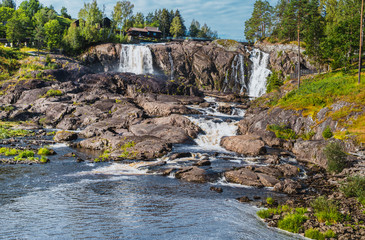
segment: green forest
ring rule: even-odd
[[[278,42],[287,43],[300,40],[304,43],[301,46],[305,48],[305,54],[309,56],[319,64],[329,64],[333,69],[344,68],[346,69],[357,62],[359,58],[360,26],[361,4],[361,0],[279,0],[276,6],[271,6],[268,1],[257,0],[254,5],[254,9],[251,18],[245,22],[245,26],[244,33],[247,40],[252,42],[265,39],[272,43]]]
[[[190,27],[186,27],[184,19],[179,10],[158,9],[145,15],[141,12],[133,13],[134,8],[134,4],[128,1],[117,1],[111,13],[107,13],[99,7],[97,1],[94,0],[90,3],[84,3],[84,7],[78,11],[77,19],[72,19],[64,6],[59,13],[52,6],[44,6],[37,0],[29,0],[24,1],[17,7],[14,0],[3,0],[0,6],[0,38],[5,38],[14,45],[17,46],[25,42],[32,43],[34,42],[37,48],[46,48],[50,50],[61,49],[65,52],[71,54],[77,54],[92,45],[105,42],[115,42],[126,43],[128,40],[124,33],[131,27],[142,28],[148,26],[158,27],[163,34],[163,38],[174,37],[191,37],[211,39],[215,39],[218,37],[217,32],[213,31],[205,24],[201,25],[198,21],[194,20],[191,22]],[[111,24],[104,24],[106,18],[110,19]]]

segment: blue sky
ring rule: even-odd
[[[198,20],[201,24],[207,23],[209,27],[218,32],[220,38],[229,38],[239,40],[243,40],[244,22],[249,18],[250,18],[255,0],[173,0],[130,0],[135,6],[134,13],[141,12],[147,15],[147,13],[160,8],[175,9],[179,9],[185,20],[185,24],[188,28],[192,20],[194,19]],[[78,10],[83,7],[83,2],[91,2],[91,0],[79,1],[81,0],[40,0],[41,4],[48,6],[52,4],[58,12],[64,5],[68,10],[72,17],[77,17]],[[102,10],[102,6],[105,5],[107,15],[110,16],[114,6],[117,1],[105,0],[98,0],[99,6]],[[275,5],[278,0],[269,0],[270,4]],[[21,0],[16,0],[17,6],[23,1]]]

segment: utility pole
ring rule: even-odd
[[[301,73],[300,58],[300,6],[298,6],[298,24],[297,31],[298,37],[297,35],[298,39],[298,62],[297,66],[298,76],[298,90],[300,87],[301,82],[300,84]]]
[[[364,0],[362,0],[361,12],[360,29],[360,40],[359,55],[359,59],[358,76],[358,84],[362,83],[361,82],[361,73],[362,57],[362,53],[363,37],[363,18],[364,4]]]

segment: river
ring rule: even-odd
[[[61,157],[67,153],[77,151],[62,144],[50,146],[59,154],[50,157],[51,163],[44,165],[0,165],[0,239],[246,239],[250,240],[265,239],[302,239],[298,236],[268,228],[256,215],[257,208],[252,205],[238,202],[235,198],[246,196],[252,199],[254,195],[263,198],[276,195],[268,189],[257,189],[228,184],[222,179],[210,184],[197,184],[180,181],[171,176],[167,177],[151,174],[137,166],[118,163],[93,163],[87,162],[77,163],[74,158]],[[214,98],[207,98],[213,105],[207,109],[191,106],[201,111],[202,115],[188,116],[192,121],[200,126],[207,134],[197,136],[196,145],[176,145],[173,152],[194,152],[198,158],[205,154],[209,155],[213,169],[217,170],[238,165],[250,164],[251,160],[240,157],[219,147],[219,139],[225,135],[235,134],[237,122],[245,112],[235,108],[232,115],[218,113]],[[224,189],[223,194],[208,190],[212,186],[219,186]],[[165,158],[167,165],[181,165],[185,164]]]

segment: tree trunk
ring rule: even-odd
[[[359,59],[358,76],[358,84],[362,83],[361,82],[361,73],[362,57],[362,52],[363,36],[363,18],[364,4],[364,0],[362,0],[361,12],[360,29],[360,38],[359,55]]]

